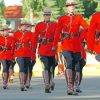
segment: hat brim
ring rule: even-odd
[[[29,25],[24,23],[22,24],[20,24],[20,26],[25,25]]]
[[[36,26],[34,25],[26,24],[32,27]]]
[[[65,7],[71,6],[75,6],[79,4],[80,3],[73,3],[71,4],[66,4]]]
[[[10,30],[12,28],[4,28],[6,29],[1,29],[0,31]]]
[[[20,26],[25,25],[29,25],[33,27],[34,26],[36,25],[26,24],[20,24]]]
[[[36,25],[29,25],[33,27],[34,26]]]
[[[45,14],[50,15],[52,14],[48,12],[44,12],[43,15],[47,15]]]

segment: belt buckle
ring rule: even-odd
[[[65,37],[68,41],[71,37],[72,36],[68,33],[65,33]]]
[[[44,44],[48,41],[47,40],[46,38],[42,38],[42,44]]]

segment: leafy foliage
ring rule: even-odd
[[[0,17],[3,17],[4,7],[4,0],[1,0],[0,5]]]
[[[83,0],[84,10],[85,8],[84,12],[84,16],[88,18],[90,17],[88,16],[91,16],[94,12],[95,14],[98,3],[96,1],[92,0]]]

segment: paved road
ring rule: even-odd
[[[81,87],[83,91],[84,92],[78,95],[80,96],[67,96],[66,89],[66,85],[65,81],[64,76],[56,76],[55,81],[56,84],[55,91],[54,91],[50,94],[45,94],[44,92],[44,88],[43,81],[41,77],[33,77],[32,82],[32,88],[25,92],[21,92],[19,88],[19,83],[18,78],[15,78],[15,80],[14,84],[9,84],[9,90],[3,90],[2,88],[1,79],[0,82],[0,100],[100,100],[100,77],[88,76],[87,77],[85,76],[82,83]]]

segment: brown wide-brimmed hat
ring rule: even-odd
[[[27,21],[25,20],[21,20],[20,26],[23,25],[27,25]]]
[[[25,25],[35,26],[31,23],[31,22],[26,20],[22,20],[20,24],[20,26]]]
[[[45,7],[43,11],[43,15],[47,14],[51,15],[52,13],[52,12],[51,8],[47,7]]]
[[[9,25],[6,25],[2,26],[2,28],[0,30],[1,31],[9,30],[12,29],[7,26]]]
[[[29,20],[27,23],[27,25],[31,26],[35,26],[36,25],[32,24]]]
[[[74,6],[79,4],[81,3],[77,3],[73,0],[66,0],[66,6],[65,4],[66,7],[70,6]]]

